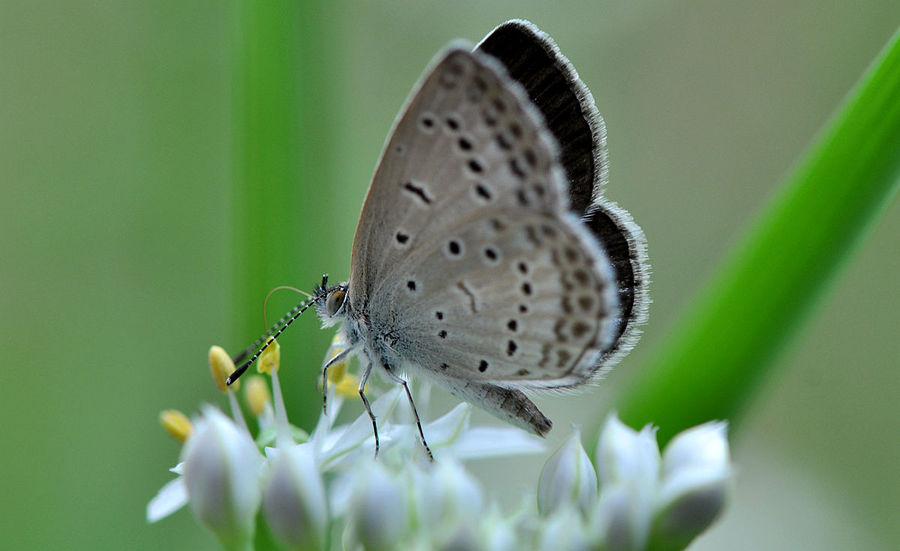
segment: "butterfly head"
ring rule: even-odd
[[[316,287],[314,294],[314,299],[317,312],[325,327],[331,326],[342,320],[346,316],[347,310],[347,292],[348,288],[346,283],[329,286],[327,274],[324,274],[320,285]]]

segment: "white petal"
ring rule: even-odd
[[[502,517],[499,513],[494,513],[485,519],[482,525],[484,534],[483,539],[485,551],[516,551],[523,548],[517,540],[515,532],[510,522]]]
[[[658,498],[658,507],[668,507],[670,503],[696,491],[706,494],[710,492],[724,496],[725,487],[731,477],[730,453],[726,434],[728,426],[724,423],[713,422],[691,428],[675,436],[666,448],[663,458],[663,476]]]
[[[596,457],[598,473],[602,484],[629,479],[652,478],[654,485],[659,473],[660,456],[655,437],[655,429],[649,426],[638,432],[623,424],[613,413],[608,417],[599,439]]]
[[[579,551],[587,551],[596,547],[591,544],[583,523],[583,517],[578,511],[569,506],[565,506],[544,522],[540,537],[539,550],[544,551],[566,550]]]
[[[580,432],[576,430],[570,439],[548,459],[540,475],[537,498],[539,511],[545,516],[568,506],[576,507],[583,515],[587,515],[597,496],[597,478],[594,468],[581,443]]]
[[[428,465],[427,471],[418,470],[414,472],[414,481],[417,498],[418,515],[423,519],[423,524],[434,530],[450,531],[453,526],[463,523],[473,525],[482,513],[483,497],[481,487],[471,474],[467,472],[461,463],[448,457],[432,465]]]
[[[356,420],[343,430],[339,427],[333,428],[322,447],[322,468],[327,470],[331,467],[330,463],[338,458],[363,445],[367,440],[371,439],[374,448],[372,422],[367,412],[363,412]],[[379,437],[381,435],[384,423],[398,402],[402,388],[399,385],[375,400],[371,407],[376,418],[379,422]]]
[[[596,458],[600,482],[600,501],[609,509],[608,515],[627,515],[621,520],[610,521],[608,528],[613,542],[612,549],[642,549],[649,537],[659,479],[660,455],[655,436],[655,429],[649,426],[638,432],[626,426],[614,415],[610,415],[600,436]],[[624,534],[622,530],[627,531],[627,538]],[[605,496],[609,492],[616,493]]]
[[[351,504],[358,480],[359,473],[352,471],[340,473],[329,483],[327,488],[329,509],[331,517],[336,518],[340,518],[345,516]]]
[[[602,548],[611,551],[636,551],[643,548],[641,544],[635,540],[634,528],[632,524],[632,513],[629,493],[626,488],[614,485],[604,485],[589,523],[589,528],[595,541],[602,542]]]
[[[192,510],[197,518],[217,535],[223,543],[243,542],[251,537],[255,526],[255,516],[260,502],[260,486],[259,481],[262,458],[250,437],[231,420],[215,408],[208,407],[203,410],[203,416],[194,423],[195,429],[185,444],[182,453],[184,464],[184,481]]]
[[[310,549],[321,548],[324,542],[328,515],[324,483],[316,467],[313,444],[307,443],[279,450],[270,457],[270,472],[263,494],[263,506],[267,522],[277,540],[285,547],[291,549]]]
[[[654,540],[686,546],[692,539],[708,528],[721,512],[727,500],[732,471],[726,433],[726,425],[722,423],[708,423],[680,433],[668,445],[663,456],[663,480],[655,502],[656,514],[653,523]]]
[[[353,548],[361,544],[366,550],[382,550],[397,549],[399,540],[408,532],[409,520],[407,493],[406,488],[397,477],[388,472],[379,461],[370,460],[364,465],[359,465],[359,483],[349,511],[346,533],[346,548]]]
[[[728,467],[729,461],[729,452],[727,438],[727,424],[723,422],[710,422],[684,431],[675,436],[665,449],[663,456],[663,473],[664,477],[681,470],[697,468],[721,470]]]
[[[542,439],[517,428],[495,427],[476,427],[466,430],[456,441],[452,447],[452,455],[459,459],[474,459],[538,453],[545,451],[545,445]]]
[[[188,498],[185,485],[182,477],[178,477],[164,485],[153,499],[148,503],[146,511],[146,517],[148,522],[152,523],[168,516],[181,508],[188,502]]]
[[[704,486],[697,486],[686,492],[671,496],[667,496],[657,512],[652,525],[652,541],[657,548],[663,545],[667,548],[685,548],[696,537],[708,528],[722,512],[727,501],[729,484],[727,478],[716,482],[711,482]]]
[[[461,403],[452,410],[438,419],[426,424],[423,429],[431,447],[435,449],[453,444],[458,439],[463,435],[468,428],[472,407],[467,403]]]

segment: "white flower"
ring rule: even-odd
[[[477,527],[483,511],[483,493],[479,484],[462,465],[449,456],[433,464],[427,464],[422,468],[413,469],[413,485],[417,515],[421,529],[428,534],[435,547],[444,548],[472,548],[465,542],[475,542],[479,537]]]
[[[581,443],[579,430],[575,430],[570,438],[545,464],[539,479],[537,501],[540,513],[548,517],[552,512],[562,508],[567,504],[575,506],[583,515],[587,515],[596,500],[597,494],[597,478],[594,468]]]
[[[465,460],[540,453],[546,448],[543,439],[512,426],[494,427],[470,427],[470,421],[473,405],[466,403],[461,403],[441,417],[424,425],[423,430],[439,464],[445,458]],[[395,425],[410,433],[404,440],[408,442],[416,443],[418,436],[415,424]]]
[[[187,492],[182,475],[183,469],[183,463],[180,463],[169,470],[179,475],[176,479],[172,480],[165,484],[148,504],[146,511],[146,518],[149,523],[154,523],[172,514],[188,503],[188,499]]]
[[[684,547],[711,524],[723,509],[726,500],[732,473],[729,450],[726,437],[727,425],[722,422],[712,422],[689,429],[679,434],[668,444],[663,455],[661,487],[656,499],[656,511],[653,527],[653,539]]]
[[[638,481],[651,482],[655,486],[660,464],[660,455],[655,436],[655,429],[649,425],[638,432],[622,423],[615,414],[611,414],[607,419],[598,442],[596,458],[598,473],[602,484],[620,481]]]
[[[348,513],[348,522],[344,535],[344,548],[353,549],[359,544],[369,551],[397,549],[399,541],[409,532],[409,503],[405,486],[397,475],[392,474],[380,461],[370,459],[358,462],[357,484]]]
[[[232,392],[226,392],[236,418],[232,420],[213,407],[205,407],[193,426],[169,412],[162,417],[167,430],[182,437],[190,434],[182,451],[182,462],[172,471],[181,476],[165,485],[147,506],[147,518],[152,523],[189,503],[199,521],[211,529],[227,549],[249,549],[257,518],[264,518],[277,542],[287,549],[320,549],[337,533],[347,549],[483,549],[487,551],[518,549],[598,549],[624,551],[682,549],[714,520],[724,505],[731,474],[724,423],[711,423],[678,434],[661,457],[652,426],[637,432],[610,415],[598,440],[595,471],[576,431],[547,461],[539,477],[535,512],[535,495],[529,493],[517,513],[503,517],[495,503],[487,503],[481,485],[464,467],[462,460],[540,452],[545,442],[515,427],[470,427],[472,406],[462,403],[434,421],[423,423],[423,430],[434,453],[435,463],[426,458],[417,427],[405,407],[403,387],[395,386],[371,402],[380,435],[380,453],[376,461],[371,417],[365,412],[349,424],[334,426],[341,405],[356,400],[357,378],[346,372],[328,388],[329,416],[322,416],[311,436],[289,424],[276,372],[273,368],[271,400],[262,381],[256,381],[254,413],[261,422],[257,441],[276,444],[261,456],[241,416]],[[427,413],[428,391],[422,391],[419,412]],[[261,502],[265,516],[256,515]]]
[[[328,517],[325,486],[317,468],[313,446],[311,442],[279,449],[268,448],[267,453],[270,467],[268,479],[263,490],[263,507],[266,520],[276,539],[287,549],[319,549],[324,545]]]
[[[610,551],[637,551],[649,547],[655,549],[684,549],[695,537],[709,526],[724,506],[732,472],[724,423],[708,423],[682,432],[671,441],[661,459],[655,439],[655,431],[649,426],[638,432],[625,426],[613,414],[608,419],[598,442],[597,461],[601,482],[600,498],[588,524],[597,541]]]
[[[260,501],[260,476],[262,457],[247,433],[237,427],[232,420],[213,407],[208,406],[203,409],[203,415],[194,424],[196,428],[185,444],[182,453],[184,483],[191,508],[199,521],[213,531],[226,548],[239,548],[251,541],[255,526],[255,517]]]
[[[678,493],[699,483],[703,484],[709,480],[717,481],[730,475],[730,455],[726,436],[727,424],[723,422],[710,422],[684,431],[675,436],[667,446],[663,454],[662,473],[663,478],[661,491],[664,495],[670,492]]]
[[[599,439],[596,458],[601,487],[600,502],[592,526],[613,550],[635,550],[644,548],[648,539],[660,469],[660,455],[653,428],[648,426],[638,432],[626,426],[613,414],[608,417]]]
[[[360,460],[373,458],[374,454],[374,438],[371,418],[364,412],[352,424],[332,427],[326,416],[321,417],[316,429],[311,438],[319,454],[320,468],[325,471],[348,467]],[[379,424],[380,445],[384,447],[391,441],[390,429],[391,425],[385,422],[399,401],[403,389],[399,386],[379,396],[372,404],[372,410]],[[337,415],[337,403],[329,407],[329,416]]]
[[[512,522],[509,518],[504,518],[496,504],[493,504],[485,515],[483,515],[481,525],[481,537],[483,544],[481,547],[486,551],[515,551],[522,549]]]
[[[551,516],[545,520],[537,549],[544,551],[566,550],[575,551],[588,551],[597,547],[591,541],[585,529],[582,513],[575,508],[572,503],[565,503]]]
[[[423,424],[423,431],[438,463],[446,458],[463,460],[494,457],[503,457],[542,452],[545,447],[542,439],[515,427],[469,427],[472,405],[462,402],[452,410],[436,420]],[[349,425],[331,426],[326,417],[321,418],[311,439],[316,443],[323,471],[348,470],[362,457],[374,456],[374,442],[371,420],[367,413],[363,413]],[[378,421],[381,454],[390,454],[389,450],[394,450],[408,460],[424,459],[416,425],[412,423],[393,423],[389,421],[398,404],[406,398],[399,384],[372,402],[372,409]],[[329,416],[334,414],[329,405]]]

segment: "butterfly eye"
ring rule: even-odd
[[[338,287],[329,292],[326,302],[326,308],[328,316],[333,316],[340,310],[344,303],[346,296],[346,289]]]

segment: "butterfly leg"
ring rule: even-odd
[[[372,369],[372,362],[367,362],[360,376],[360,381],[358,391],[365,408],[372,421],[375,443],[375,457],[378,457],[379,447],[379,439],[376,419],[365,393],[364,389]]]
[[[355,351],[353,348],[347,348],[325,362],[322,369],[323,403],[323,414],[327,416],[327,388],[328,384],[327,371],[333,365],[347,358],[349,354]]]
[[[391,380],[403,386],[413,413],[420,437],[428,458],[432,463],[434,460],[433,455],[426,441],[418,413],[407,381],[395,374],[387,364],[383,364],[385,370]]]

